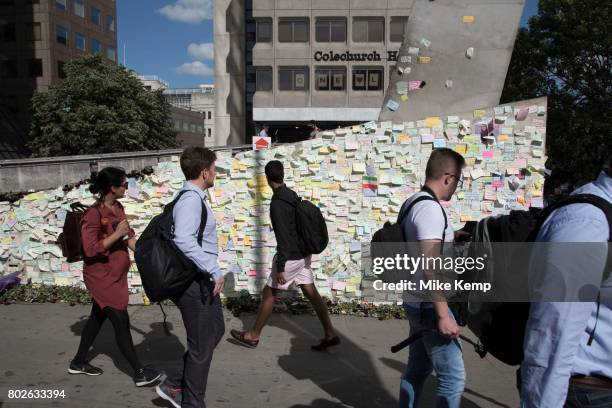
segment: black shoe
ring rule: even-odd
[[[158,371],[153,369],[147,368],[140,368],[135,374],[133,378],[136,386],[141,387],[150,384],[154,382],[160,378],[162,374]]]
[[[69,374],[85,374],[91,376],[98,376],[103,374],[103,370],[99,368],[93,366],[88,363],[75,363],[73,360],[70,364],[68,371]]]
[[[158,396],[165,400],[170,402],[175,408],[180,408],[182,400],[182,389],[179,387],[172,387],[162,383],[156,387],[156,392]]]

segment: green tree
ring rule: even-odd
[[[517,37],[502,97],[502,103],[542,96],[548,96],[548,110],[546,150],[549,158],[546,166],[554,172],[546,184],[547,191],[565,182],[579,185],[594,179],[612,152],[611,112],[612,68],[610,57],[612,46],[612,35],[610,29],[612,3],[608,1],[578,0],[540,0],[538,13],[530,18],[528,27],[520,30]]]
[[[51,87],[48,91],[36,93],[32,98],[33,115],[29,146],[35,156],[48,156],[90,154],[164,149],[178,147],[174,131],[170,123],[170,107],[160,91],[154,92],[146,90],[134,73],[122,67],[104,62],[99,55],[86,55],[66,63],[65,68],[66,78],[60,83]]]

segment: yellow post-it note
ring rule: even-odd
[[[400,96],[400,100],[403,102],[404,102],[408,101],[409,97],[407,94],[404,94]]]
[[[457,144],[455,147],[455,151],[458,153],[463,155],[466,154],[467,150],[467,145],[465,144]]]
[[[427,64],[431,62],[431,57],[427,56],[420,56],[418,61],[419,61],[420,64]]]
[[[361,131],[361,126],[357,125],[352,127],[352,133],[360,133]]]
[[[425,120],[425,127],[432,128],[439,126],[441,123],[441,121],[439,117],[427,117]]]
[[[475,20],[475,16],[471,15],[464,15],[463,18],[463,23],[473,23]]]
[[[509,140],[509,136],[506,134],[500,134],[498,137],[498,142],[504,142]]]
[[[474,110],[473,115],[475,119],[479,119],[486,115],[486,110]]]
[[[471,214],[461,214],[460,217],[460,222],[467,222],[472,220]]]

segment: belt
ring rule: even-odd
[[[607,378],[602,376],[577,376],[579,375],[571,377],[570,382],[571,384],[578,385],[588,386],[592,387],[608,389],[612,389],[612,379]]]

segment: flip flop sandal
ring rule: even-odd
[[[255,348],[258,346],[259,340],[253,340],[244,338],[245,333],[246,332],[233,329],[230,332],[231,336],[237,341],[241,344],[247,347],[251,348]]]

